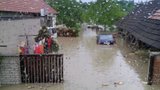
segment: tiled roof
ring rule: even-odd
[[[160,20],[160,9],[158,9],[154,14],[148,17],[148,18],[153,19],[155,19]]]
[[[56,10],[55,10],[51,7],[45,2],[43,1],[45,0],[0,0],[0,11],[7,11],[18,12],[33,13],[40,13],[40,9],[41,9],[45,8],[48,12],[49,13],[55,13],[53,14],[57,13]]]
[[[160,8],[160,0],[154,0],[152,1],[151,1],[146,4],[137,6],[134,10],[121,20],[120,20],[118,24],[117,22],[117,27],[123,30],[128,32],[132,35],[134,36],[139,40],[153,47],[160,49],[160,18],[159,20],[160,12],[159,14]]]

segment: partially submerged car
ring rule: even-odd
[[[107,34],[109,35],[103,34],[101,34],[97,36],[97,44],[109,45],[113,45],[115,42],[115,40],[112,34]]]

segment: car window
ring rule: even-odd
[[[113,36],[111,35],[100,35],[100,39],[102,39],[105,40],[103,39],[108,40],[113,40]]]

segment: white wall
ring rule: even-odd
[[[38,34],[39,29],[41,28],[40,23],[40,18],[37,18],[33,19],[29,19],[17,20],[1,21],[0,22],[0,45],[7,45],[7,47],[0,47],[0,54],[5,55],[18,55],[18,46],[20,41],[24,41],[25,39],[25,37],[19,37],[19,35],[24,35],[25,33],[29,35],[34,35]],[[30,40],[30,44],[33,44],[34,40],[32,39],[35,37],[30,37],[29,40],[30,38],[29,42]]]

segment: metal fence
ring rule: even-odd
[[[47,54],[45,55],[20,55],[20,61],[21,75],[21,79],[23,83],[59,83],[63,82],[63,54]]]

